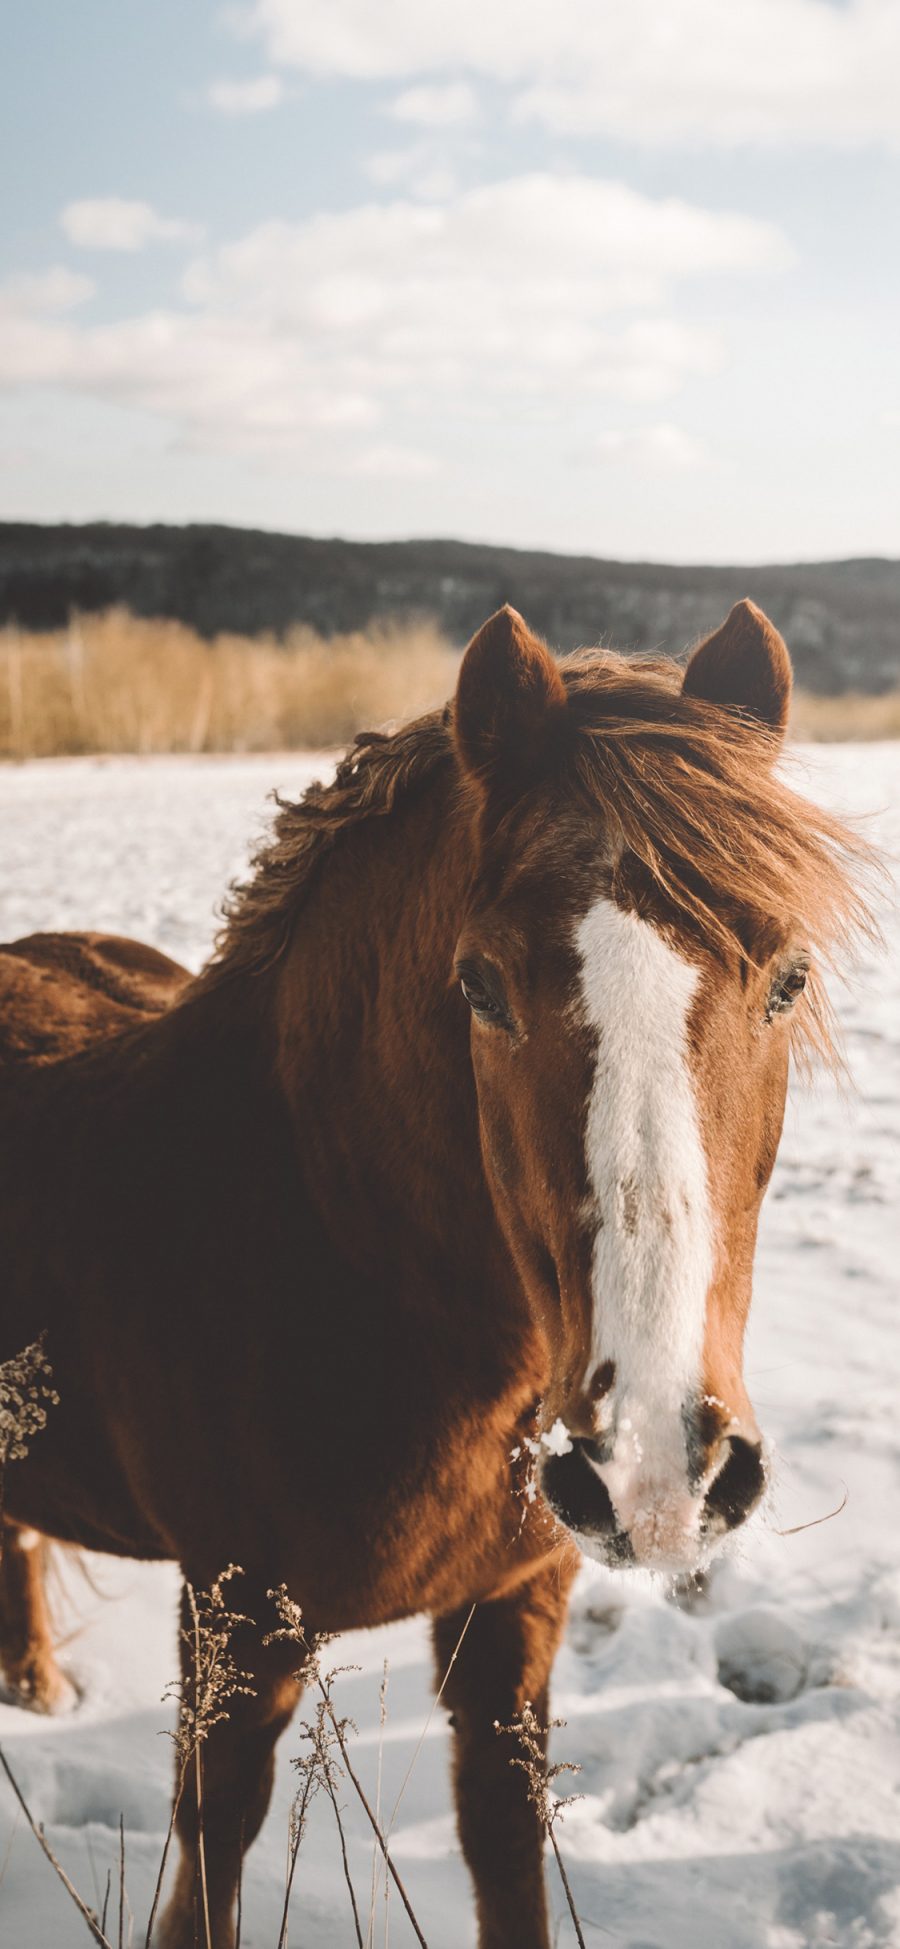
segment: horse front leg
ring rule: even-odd
[[[234,1949],[235,1908],[243,1855],[262,1827],[271,1795],[277,1739],[291,1720],[302,1690],[294,1674],[303,1654],[296,1644],[264,1644],[265,1633],[277,1622],[265,1591],[251,1592],[240,1578],[225,1587],[228,1604],[262,1622],[242,1623],[229,1636],[229,1654],[248,1689],[233,1693],[223,1706],[226,1716],[213,1725],[199,1746],[199,1779],[195,1754],[176,1766],[176,1793],[180,1793],[175,1825],[180,1854],[174,1890],[152,1942],[163,1949]],[[195,1696],[194,1617],[185,1592],[182,1601],[182,1670],[188,1702]]]
[[[464,1609],[433,1621],[438,1685],[451,1670],[443,1696],[454,1728],[454,1779],[460,1840],[475,1886],[479,1927],[479,1949],[549,1949],[550,1938],[543,1867],[544,1835],[528,1793],[528,1780],[521,1766],[510,1763],[522,1753],[517,1741],[496,1730],[517,1720],[527,1700],[543,1725],[547,1724],[549,1675],[565,1622],[568,1593],[578,1563],[573,1551],[565,1553],[507,1594],[478,1605],[451,1665],[468,1612]]]
[[[16,1702],[35,1711],[51,1713],[67,1709],[74,1701],[76,1691],[57,1665],[45,1588],[45,1577],[49,1545],[39,1533],[4,1519],[0,1525],[0,1664],[8,1687]]]

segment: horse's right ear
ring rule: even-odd
[[[508,789],[524,789],[545,763],[566,709],[566,691],[557,664],[547,647],[531,632],[517,611],[507,605],[490,617],[470,642],[462,661],[456,693],[454,720],[457,748],[464,768],[488,787],[495,783]]]

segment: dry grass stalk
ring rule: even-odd
[[[289,1913],[295,1875],[300,1848],[304,1836],[309,1803],[314,1790],[312,1777],[307,1775],[292,1802],[289,1814],[288,1857],[282,1913],[276,1949],[287,1949]]]
[[[521,1750],[510,1758],[510,1764],[524,1770],[528,1785],[528,1799],[535,1808],[539,1822],[551,1844],[571,1917],[579,1949],[587,1949],[571,1888],[555,1834],[555,1826],[566,1810],[582,1796],[575,1795],[558,1797],[553,1790],[555,1781],[565,1773],[577,1773],[582,1769],[573,1762],[548,1763],[547,1740],[551,1731],[564,1726],[566,1722],[560,1719],[551,1720],[548,1725],[542,1725],[530,1702],[525,1701],[519,1718],[506,1727],[495,1721],[495,1730],[500,1734],[510,1735],[517,1740]]]
[[[6,1465],[11,1460],[23,1459],[27,1454],[31,1439],[45,1428],[47,1419],[46,1404],[57,1405],[60,1398],[51,1384],[52,1370],[46,1358],[44,1340],[42,1335],[18,1354],[0,1365],[0,1554],[2,1550],[2,1520]],[[4,1753],[0,1747],[0,1764],[11,1786],[19,1806],[43,1852],[84,1919],[94,1939],[106,1949],[112,1949],[105,1934],[105,1905],[102,1925],[77,1891],[49,1844],[43,1830],[35,1821]]]
[[[245,1822],[242,1814],[240,1826],[237,1891],[236,1900],[236,1920],[234,1949],[241,1949],[243,1914],[243,1893],[244,1841]]]
[[[389,1675],[389,1663],[385,1658],[379,1694],[379,1735],[377,1761],[375,1807],[376,1821],[381,1824],[381,1808],[384,1746],[387,1712],[387,1699]],[[374,1949],[377,1904],[380,1875],[380,1856],[377,1844],[373,1844],[369,1916],[365,1949]],[[385,1915],[385,1942],[388,1928],[387,1906],[389,1895],[389,1877],[385,1875],[384,1883]]]
[[[388,1839],[393,1829],[399,1807],[420,1754],[436,1710],[440,1703],[476,1609],[476,1603],[473,1602],[450,1657],[439,1688],[435,1694],[417,1743],[409,1763],[394,1804],[387,1829]]]
[[[229,1565],[206,1591],[197,1591],[189,1581],[184,1584],[190,1622],[180,1632],[188,1655],[188,1669],[164,1691],[164,1699],[175,1699],[178,1710],[175,1730],[171,1735],[176,1751],[176,1786],[145,1937],[145,1949],[150,1948],[174,1828],[191,1767],[194,1771],[198,1808],[198,1877],[206,1941],[211,1945],[203,1833],[203,1791],[202,1748],[214,1726],[228,1718],[230,1701],[237,1696],[253,1696],[252,1675],[235,1664],[231,1643],[235,1631],[253,1620],[227,1607],[223,1588],[234,1576],[243,1574],[239,1566]]]
[[[299,1685],[305,1688],[317,1673],[317,1662],[320,1651],[330,1640],[324,1635],[308,1640],[303,1630],[301,1609],[289,1597],[284,1585],[268,1593],[275,1604],[279,1622],[276,1629],[266,1635],[263,1643],[286,1642],[295,1646],[300,1654],[300,1661],[295,1676]],[[289,1811],[288,1860],[282,1917],[276,1949],[286,1949],[290,1903],[299,1853],[304,1835],[309,1805],[321,1782],[314,1766],[305,1761],[292,1762],[300,1773],[301,1783]]]
[[[354,1733],[358,1729],[350,1718],[338,1719],[333,1709],[331,1695],[334,1680],[344,1668],[339,1668],[321,1676],[322,1691],[313,1722],[301,1721],[299,1730],[308,1743],[309,1751],[293,1759],[292,1764],[303,1782],[303,1815],[316,1790],[323,1790],[331,1803],[339,1834],[343,1871],[352,1909],[358,1949],[363,1949],[363,1939],[356,1899],[349,1868],[345,1835],[337,1793],[344,1771],[336,1755],[342,1748],[349,1727]],[[292,1855],[295,1860],[300,1839]]]
[[[125,1849],[124,1818],[120,1812],[119,1821],[119,1877],[118,1900],[118,1949],[124,1949],[125,1882]]]
[[[17,1809],[9,1834],[4,1852],[2,1863],[0,1863],[0,1893],[1,1895],[12,1851],[19,1830],[20,1809]]]
[[[0,1766],[5,1774],[29,1826],[44,1854],[82,1916],[94,1940],[104,1949],[113,1949],[95,1914],[84,1901],[65,1871],[47,1840],[42,1827],[36,1823],[2,1748],[0,1748]]]
[[[305,1634],[300,1607],[291,1600],[284,1584],[269,1593],[276,1606],[280,1622],[278,1627],[265,1641],[294,1642],[303,1656],[297,1676],[301,1683],[314,1682],[318,1688],[344,1773],[351,1782],[375,1837],[376,1842],[405,1909],[420,1949],[427,1949],[427,1944],[377,1818],[350,1760],[344,1732],[350,1721],[338,1719],[331,1698],[329,1677],[323,1676],[318,1656],[327,1639],[321,1638],[310,1643]]]
[[[346,1666],[322,1673],[319,1654],[329,1640],[322,1636],[311,1641],[296,1677],[304,1686],[315,1680],[321,1692],[313,1721],[300,1721],[299,1729],[308,1744],[308,1751],[294,1758],[291,1763],[302,1782],[290,1810],[289,1863],[278,1949],[286,1949],[289,1909],[294,1877],[310,1804],[318,1791],[324,1791],[332,1806],[338,1830],[344,1877],[348,1890],[359,1949],[364,1945],[357,1903],[349,1867],[345,1835],[337,1791],[344,1772],[336,1753],[344,1743],[348,1729],[357,1730],[350,1718],[338,1719],[333,1707],[332,1686]],[[287,1641],[303,1649],[308,1645],[303,1631],[301,1612],[282,1587],[273,1595],[281,1622],[265,1642]]]

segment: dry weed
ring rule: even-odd
[[[255,1695],[250,1673],[237,1666],[232,1649],[232,1637],[241,1626],[253,1622],[245,1614],[229,1609],[223,1588],[232,1578],[243,1574],[239,1566],[230,1564],[206,1590],[197,1591],[189,1581],[184,1584],[189,1620],[180,1633],[187,1655],[182,1676],[167,1687],[163,1698],[177,1703],[176,1729],[171,1733],[176,1755],[176,1786],[145,1937],[145,1949],[150,1948],[170,1847],[189,1772],[193,1766],[198,1810],[198,1872],[207,1944],[210,1939],[203,1824],[203,1747],[214,1726],[228,1719],[231,1702],[235,1697]]]
[[[45,1337],[42,1333],[36,1341],[0,1365],[0,1472],[9,1461],[27,1457],[31,1438],[46,1427],[47,1415],[45,1404],[58,1405],[59,1395],[49,1383],[52,1379],[52,1369],[45,1353]]]
[[[383,1832],[349,1756],[346,1734],[351,1721],[338,1718],[331,1696],[331,1686],[336,1673],[324,1673],[321,1666],[320,1652],[330,1640],[324,1636],[308,1639],[304,1628],[301,1608],[289,1597],[285,1585],[268,1592],[276,1607],[279,1625],[264,1642],[278,1641],[295,1643],[302,1657],[296,1676],[302,1684],[315,1684],[320,1694],[322,1723],[328,1727],[328,1735],[338,1755],[343,1772],[350,1781],[371,1828],[385,1865],[403,1905],[420,1949],[427,1949],[427,1944]],[[358,1912],[351,1888],[355,1923],[359,1931]],[[345,1876],[350,1886],[345,1854]],[[286,1909],[280,1942],[284,1937]],[[285,1902],[290,1895],[290,1879]]]
[[[550,1731],[564,1726],[566,1722],[560,1719],[551,1720],[547,1726],[542,1724],[529,1701],[525,1701],[518,1719],[505,1726],[495,1721],[495,1732],[513,1737],[519,1750],[511,1756],[509,1763],[525,1772],[529,1800],[534,1807],[540,1824],[551,1845],[580,1949],[586,1949],[584,1938],[571,1887],[555,1835],[555,1823],[580,1796],[574,1795],[559,1797],[554,1791],[555,1782],[565,1773],[577,1773],[582,1769],[573,1762],[548,1763],[547,1742]]]
[[[36,1341],[0,1365],[0,1560],[3,1552],[3,1523],[7,1463],[27,1457],[31,1439],[46,1427],[47,1416],[46,1404],[58,1406],[59,1396],[51,1384],[53,1371],[45,1355],[45,1337],[42,1333]]]

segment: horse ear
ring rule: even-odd
[[[683,692],[749,714],[783,737],[787,724],[792,686],[792,667],[785,643],[765,613],[746,598],[735,604],[723,624],[693,652],[684,675]]]
[[[528,628],[520,614],[508,604],[491,616],[469,643],[462,662],[457,687],[454,717],[457,747],[465,769],[486,783],[505,778],[510,786],[521,786],[541,769],[566,708],[566,691],[557,665],[549,650]]]

